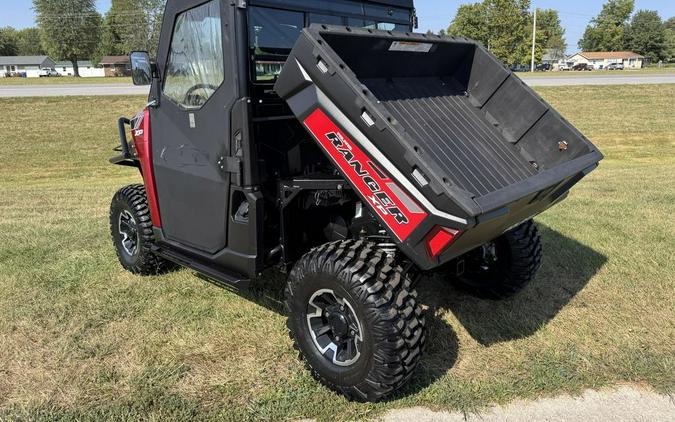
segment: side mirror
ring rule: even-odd
[[[141,86],[149,85],[152,83],[153,73],[153,67],[148,53],[144,51],[135,51],[130,54],[130,58],[132,73],[132,78],[134,85]]]

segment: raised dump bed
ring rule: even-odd
[[[572,186],[597,165],[603,156],[593,144],[479,44],[465,39],[315,25],[303,32],[277,82],[276,91],[288,102],[296,116],[303,122],[319,107],[359,144],[373,143],[375,158],[381,154],[437,208],[472,223],[498,218],[502,229],[540,212],[565,195]]]

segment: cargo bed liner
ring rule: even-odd
[[[504,142],[502,135],[470,101],[465,91],[453,81],[429,77],[423,78],[376,79],[362,81],[406,129],[408,133],[439,165],[452,183],[458,187],[476,196],[482,196],[506,187],[535,175],[537,171],[518,151],[517,147],[512,144]]]

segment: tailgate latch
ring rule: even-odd
[[[234,178],[233,184],[237,185],[241,185],[242,162],[239,157],[220,157],[217,164],[221,172],[226,173],[232,174]]]

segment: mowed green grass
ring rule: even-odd
[[[127,84],[131,85],[132,81],[130,77],[82,77],[78,78],[72,77],[65,76],[61,77],[28,78],[0,78],[0,86],[7,85],[51,85],[74,84]]]
[[[518,297],[502,302],[481,301],[458,292],[440,277],[425,278],[418,289],[428,314],[429,347],[413,381],[395,398],[380,404],[351,403],[316,383],[297,359],[287,335],[279,301],[283,277],[267,273],[264,284],[243,297],[202,280],[187,269],[164,276],[143,278],[129,275],[118,264],[110,242],[107,216],[110,198],[119,187],[141,180],[135,171],[106,163],[116,142],[115,118],[135,112],[146,100],[141,97],[1,99],[0,205],[0,419],[93,420],[283,420],[309,417],[327,421],[375,418],[390,409],[413,406],[473,411],[489,404],[633,382],[672,393],[675,386],[675,136],[675,85],[547,88],[538,91],[595,142],[607,156],[600,168],[574,189],[569,199],[539,217],[545,249],[543,268],[534,283]]]

